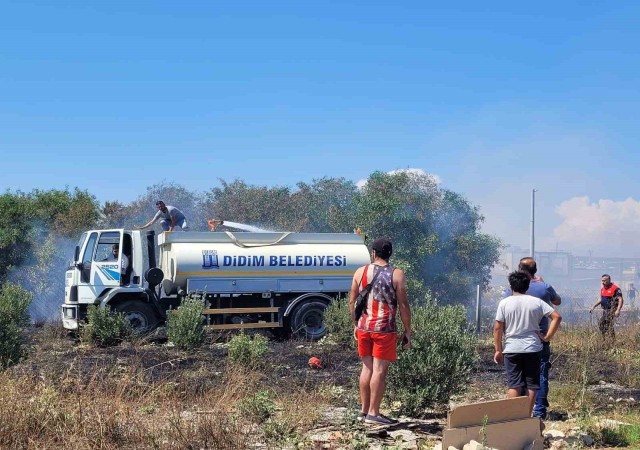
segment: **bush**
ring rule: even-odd
[[[630,425],[623,425],[607,427],[600,425],[593,425],[587,428],[587,434],[592,437],[597,445],[600,446],[612,447],[639,448],[635,445],[640,444],[640,425],[628,424]]]
[[[264,336],[257,334],[252,337],[246,334],[242,333],[233,337],[230,342],[228,355],[231,362],[237,364],[249,367],[257,367],[262,365],[262,358],[268,350],[268,341]]]
[[[273,416],[276,408],[269,391],[261,390],[255,394],[239,401],[236,407],[238,412],[245,418],[255,423],[261,424]]]
[[[205,337],[204,318],[203,313],[204,303],[200,296],[190,295],[182,301],[181,305],[175,310],[170,311],[168,316],[167,331],[168,339],[177,347],[184,350],[191,350],[200,346],[204,341]]]
[[[87,312],[87,316],[81,334],[81,341],[98,346],[109,346],[118,344],[132,335],[132,329],[124,314],[111,311],[110,307],[102,308],[94,305],[90,305]]]
[[[344,347],[355,348],[356,344],[353,335],[354,325],[350,315],[348,298],[341,298],[332,302],[325,311],[324,315],[324,319],[328,334],[328,340]]]
[[[399,352],[398,361],[390,366],[388,380],[389,400],[401,402],[400,412],[413,416],[418,416],[424,413],[425,409],[434,406],[446,405],[453,394],[458,394],[465,390],[471,372],[477,359],[475,335],[467,328],[465,308],[461,306],[439,306],[433,301],[427,301],[426,305],[412,308],[412,323],[413,341],[411,349]]]
[[[32,300],[33,295],[16,284],[6,283],[0,292],[0,371],[18,362],[25,357],[27,352],[23,334],[23,329],[29,324],[29,317],[27,310]]]

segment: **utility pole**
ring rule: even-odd
[[[476,299],[476,332],[479,336],[480,335],[481,329],[481,286],[477,284]]]
[[[531,208],[531,213],[530,236],[530,256],[535,259],[535,197],[536,189],[532,189]]]

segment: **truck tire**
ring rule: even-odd
[[[296,306],[291,315],[291,331],[294,336],[300,338],[314,340],[318,340],[325,336],[326,332],[326,326],[324,322],[324,313],[327,307],[327,303],[320,301],[315,301],[311,300]]]
[[[126,319],[130,324],[134,332],[139,333],[143,333],[151,331],[156,328],[158,321],[158,317],[152,306],[139,300],[128,300],[115,305],[115,310],[124,314]]]

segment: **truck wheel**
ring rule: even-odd
[[[131,300],[119,303],[115,306],[115,310],[124,314],[126,319],[130,324],[135,333],[140,333],[147,332],[153,330],[156,326],[158,322],[158,318],[153,308],[148,304],[141,301]]]
[[[291,317],[291,328],[292,332],[295,337],[313,340],[318,340],[326,334],[326,326],[324,322],[324,313],[327,307],[326,303],[318,301],[310,301],[298,305],[294,310]]]

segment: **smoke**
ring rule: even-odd
[[[12,268],[8,275],[8,280],[18,284],[35,295],[28,310],[32,322],[46,322],[60,320],[60,307],[64,300],[65,274],[76,243],[71,239],[58,236],[47,231],[40,230],[40,239],[36,239],[32,251],[32,256],[25,264]]]
[[[558,242],[562,244],[565,249],[577,252],[587,252],[591,250],[596,254],[603,256],[637,257],[640,252],[640,201],[630,198],[623,201],[617,201],[602,199],[596,202],[591,202],[588,196],[572,198],[560,204],[556,209],[557,214],[561,216],[563,222],[553,231]]]

